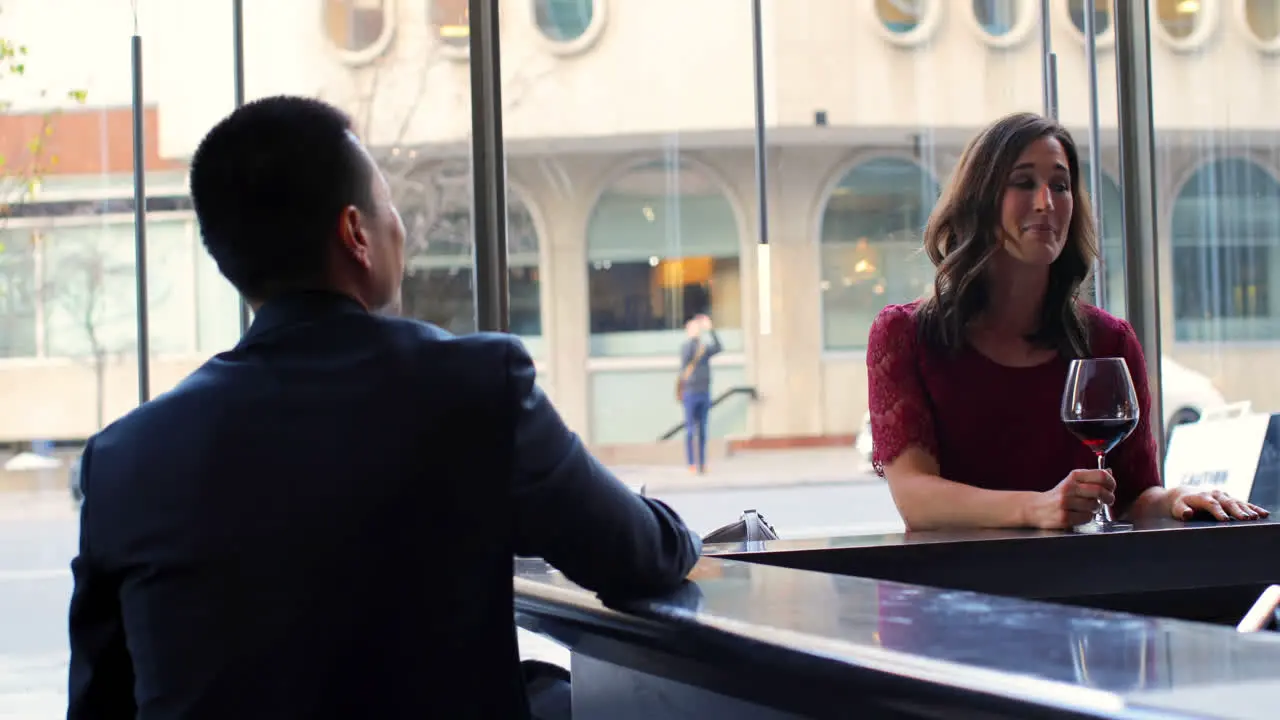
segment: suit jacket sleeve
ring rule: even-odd
[[[518,343],[512,343],[508,362],[510,397],[515,411],[514,481],[516,554],[541,557],[579,585],[607,597],[638,597],[670,591],[678,587],[701,554],[701,541],[665,503],[633,493],[590,454],[535,383],[536,374],[532,360]]]
[[[126,644],[119,598],[119,577],[108,571],[94,552],[93,539],[99,531],[95,510],[101,501],[96,502],[92,470],[93,440],[90,440],[81,456],[80,483],[84,499],[81,510],[79,551],[71,564],[74,584],[69,614],[70,659],[68,681],[68,720],[114,719],[134,717],[136,713],[133,666]]]

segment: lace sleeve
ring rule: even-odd
[[[1135,500],[1147,489],[1161,485],[1157,456],[1157,448],[1151,422],[1151,398],[1143,351],[1134,331],[1127,322],[1117,318],[1113,321],[1117,326],[1115,330],[1119,337],[1117,354],[1124,358],[1134,384],[1140,410],[1140,419],[1137,428],[1108,457],[1108,463],[1114,474],[1117,484],[1116,501],[1114,508],[1117,516],[1125,513]]]
[[[910,447],[917,446],[937,457],[933,419],[919,371],[915,321],[910,307],[893,305],[885,307],[873,322],[869,335],[867,353],[870,421],[873,441],[872,462],[877,474],[883,477],[885,467]]]

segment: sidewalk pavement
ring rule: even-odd
[[[704,475],[693,474],[684,465],[609,465],[610,469],[625,483],[637,489],[643,485],[648,493],[698,492],[752,488],[776,488],[878,481],[868,461],[854,447],[743,451],[712,461]],[[18,509],[20,515],[55,513],[60,514],[74,508],[67,485],[65,467],[52,471],[26,472],[0,472],[0,493],[27,497],[33,506]],[[14,514],[15,506],[0,506],[0,513]]]
[[[621,480],[634,488],[643,485],[647,494],[708,491],[774,487],[779,488],[816,485],[873,482],[881,481],[874,473],[868,461],[855,448],[832,448],[743,451],[720,460],[709,466],[705,475],[692,474],[685,466],[659,466],[617,465],[609,467]]]

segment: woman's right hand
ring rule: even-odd
[[[1073,471],[1051,490],[1033,494],[1024,510],[1028,526],[1043,529],[1065,529],[1089,522],[1100,502],[1109,506],[1115,503],[1116,482],[1109,471],[1093,469],[1081,469]]]

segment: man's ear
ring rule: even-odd
[[[348,205],[343,210],[340,216],[339,227],[339,237],[345,250],[354,259],[367,268],[372,267],[372,258],[370,253],[369,238],[363,227],[363,216],[359,209],[353,205]]]

